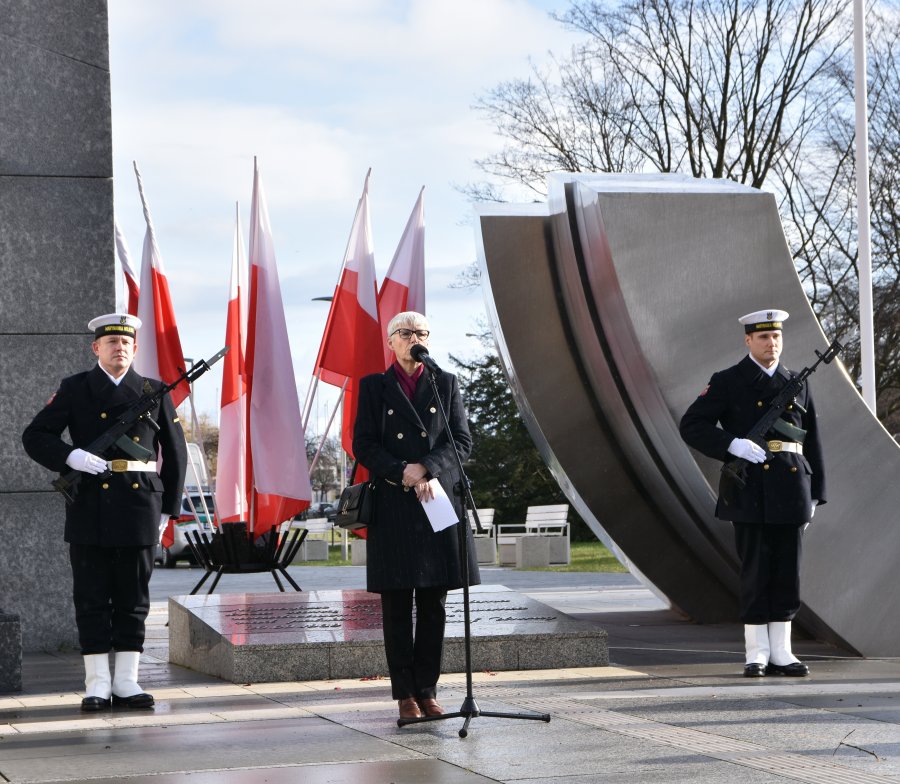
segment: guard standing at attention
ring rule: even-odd
[[[721,485],[715,516],[733,522],[737,552],[740,559],[740,616],[745,626],[745,677],[757,677],[776,674],[803,678],[810,670],[792,654],[790,641],[791,623],[800,606],[799,588],[802,533],[818,505],[826,502],[824,466],[815,408],[808,381],[768,434],[768,451],[746,437],[788,379],[795,375],[780,363],[783,325],[789,314],[781,309],[753,312],[740,318],[749,354],[737,364],[713,375],[706,387],[683,415],[679,429],[685,442],[707,456],[724,462],[739,456],[748,462],[743,488],[732,481],[727,489]]]
[[[66,507],[65,540],[69,545],[76,622],[86,671],[86,694],[80,707],[84,711],[98,711],[116,704],[128,708],[152,708],[154,697],[142,691],[137,681],[149,604],[149,584],[161,524],[179,512],[187,460],[184,434],[168,394],[149,416],[139,419],[125,437],[153,453],[145,463],[115,445],[102,456],[85,451],[135,400],[162,387],[161,381],[142,378],[131,367],[137,347],[136,336],[141,320],[126,314],[110,314],[93,319],[88,326],[94,333],[92,349],[99,362],[93,369],[64,378],[57,391],[23,432],[23,444],[28,455],[46,468],[62,473],[72,469],[83,472],[74,501]],[[109,651],[115,652],[114,679],[110,670]],[[71,444],[60,438],[67,428]]]

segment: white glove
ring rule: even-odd
[[[728,447],[728,452],[751,463],[763,463],[766,459],[766,452],[761,447],[751,440],[735,438]]]
[[[93,475],[100,474],[107,470],[107,462],[98,456],[88,452],[79,448],[75,448],[66,459],[66,464],[75,470],[81,471]]]
[[[159,526],[162,531],[167,525],[170,518],[170,515],[166,513],[162,513],[160,517],[160,521]]]

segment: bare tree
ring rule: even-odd
[[[846,358],[853,374],[858,372],[858,292],[856,204],[853,150],[853,67],[849,42],[852,22],[850,5],[840,0],[625,0],[621,3],[573,0],[569,9],[555,18],[587,37],[565,58],[555,58],[547,69],[532,68],[529,78],[501,83],[475,103],[506,142],[501,151],[476,162],[494,182],[467,187],[472,198],[501,200],[497,182],[518,185],[539,196],[545,195],[546,177],[551,171],[682,172],[698,177],[725,178],[776,193],[797,267],[818,316],[829,333],[851,338]],[[870,148],[879,412],[893,430],[900,430],[900,282],[898,206],[900,202],[900,97],[897,0],[879,0],[878,13],[870,12]]]
[[[320,499],[324,499],[328,493],[340,487],[340,478],[342,450],[339,438],[333,437],[327,437],[324,441],[318,460],[310,475],[311,486],[314,492]],[[311,465],[321,441],[321,436],[307,435],[306,440],[307,459]]]
[[[849,22],[846,5],[836,0],[631,0],[621,4],[576,0],[558,20],[588,36],[565,61],[555,60],[555,74],[533,68],[531,78],[502,83],[476,102],[508,142],[500,152],[477,162],[484,172],[543,193],[546,175],[551,171],[686,172],[698,177],[723,177],[760,188],[776,162],[788,149],[800,150],[811,129],[823,121],[835,86],[828,76],[832,63],[846,51]],[[475,186],[469,193],[482,199],[491,190]]]
[[[828,119],[808,146],[814,154],[782,160],[779,175],[785,196],[784,207],[797,266],[813,306],[828,331],[847,337],[844,359],[853,378],[860,374],[857,221],[853,86],[852,64],[836,61],[831,76],[841,93],[830,107]],[[892,433],[900,431],[900,241],[900,27],[900,15],[895,5],[868,14],[869,67],[868,72],[870,186],[875,353],[878,413]]]

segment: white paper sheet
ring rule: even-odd
[[[421,502],[434,532],[438,532],[447,528],[458,522],[456,512],[448,496],[437,479],[430,479],[429,483],[434,493],[434,498],[426,502]]]

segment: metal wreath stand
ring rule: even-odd
[[[444,430],[451,445],[462,482],[454,489],[462,495],[463,519],[457,523],[457,532],[462,564],[464,624],[464,640],[466,683],[466,695],[459,710],[436,716],[428,716],[396,720],[399,726],[464,717],[465,721],[458,734],[461,739],[467,737],[469,724],[472,719],[478,717],[503,718],[549,722],[551,718],[549,714],[528,714],[482,711],[475,700],[473,693],[471,650],[471,632],[469,590],[469,553],[466,517],[466,510],[471,511],[478,533],[483,532],[472,495],[469,481],[465,473],[460,455],[450,428],[448,418],[440,397],[436,379],[442,371],[430,356],[424,346],[414,345],[411,352],[414,359],[423,363],[439,410]]]

